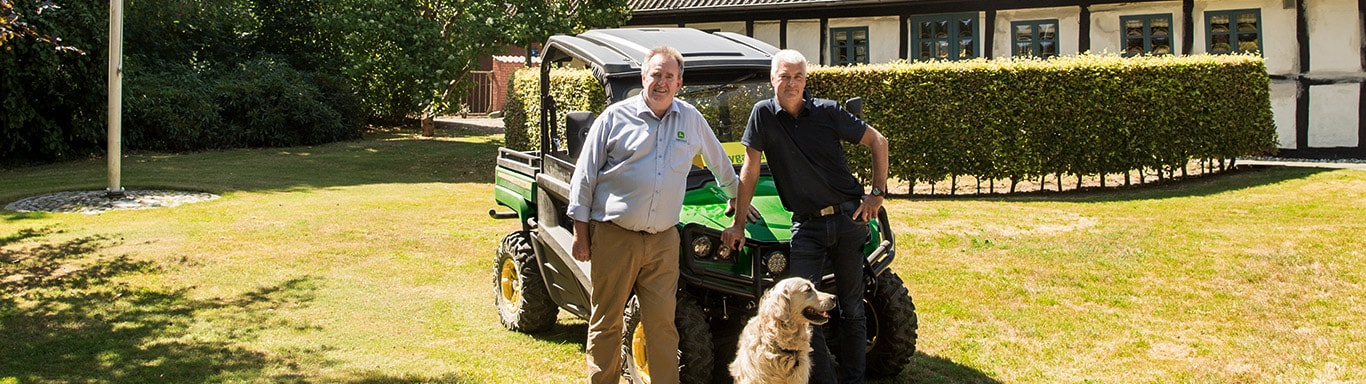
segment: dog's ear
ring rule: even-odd
[[[791,299],[789,290],[790,284],[783,284],[780,282],[768,291],[761,300],[758,316],[769,316],[779,321],[786,322],[790,320],[789,308]]]

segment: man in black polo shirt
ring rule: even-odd
[[[839,359],[839,383],[862,383],[865,366],[866,326],[862,301],[864,264],[862,248],[869,235],[868,221],[875,219],[883,201],[888,169],[888,143],[880,133],[830,100],[805,97],[806,59],[797,51],[783,50],[773,56],[771,76],[776,98],[759,101],[754,107],[741,141],[746,147],[735,211],[748,212],[759,175],[761,154],[767,154],[767,161],[783,206],[793,213],[790,265],[791,274],[819,284],[825,265],[831,265],[835,272],[838,299]],[[871,191],[865,196],[863,187],[849,170],[840,141],[858,143],[871,148],[873,171]],[[812,383],[836,383],[836,377],[824,337],[812,337]],[[746,217],[737,215],[733,224],[722,232],[722,243],[735,249],[742,245]]]

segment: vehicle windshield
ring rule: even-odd
[[[703,114],[715,133],[719,141],[723,143],[740,141],[752,108],[757,101],[774,96],[771,85],[766,78],[743,78],[738,81],[727,84],[708,84],[688,85],[681,88],[676,97],[693,105]],[[639,88],[630,90],[630,96],[638,95]]]

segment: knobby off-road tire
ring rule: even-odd
[[[679,356],[680,384],[706,384],[711,382],[714,363],[712,335],[704,312],[696,300],[686,293],[679,292],[676,305],[675,326],[679,334]],[[635,337],[640,330],[640,311],[638,299],[633,297],[629,300],[625,314],[625,328],[623,334],[623,371],[627,379],[633,383],[643,383],[648,382],[650,367],[642,367],[633,352],[637,348],[644,348],[646,341],[643,336],[639,338]]]
[[[917,338],[918,319],[914,311],[914,305],[901,279],[893,272],[889,270],[878,277],[872,291],[864,297],[867,332],[866,360],[865,375],[871,378],[878,378],[894,376],[900,373],[909,362],[915,351]],[[838,343],[838,319],[835,318],[824,326],[823,330],[835,362],[839,364],[837,351],[841,347]]]
[[[501,323],[506,329],[527,333],[533,333],[548,330],[555,324],[558,308],[551,299],[545,285],[531,245],[530,233],[526,231],[518,231],[507,235],[501,242],[496,254],[493,269],[494,296]]]
[[[887,270],[878,277],[874,295],[865,299],[871,306],[868,328],[870,343],[866,359],[866,374],[870,377],[889,377],[899,374],[909,362],[916,350],[918,319],[912,299],[900,278],[894,272]]]

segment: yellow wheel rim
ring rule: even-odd
[[[644,333],[643,324],[637,326],[632,338],[632,358],[635,365],[638,369],[638,381],[649,384],[651,381],[650,370],[647,353],[647,342]]]
[[[521,287],[517,265],[511,258],[503,261],[500,274],[500,279],[501,295],[503,299],[504,305],[510,308],[514,308],[520,304]]]

